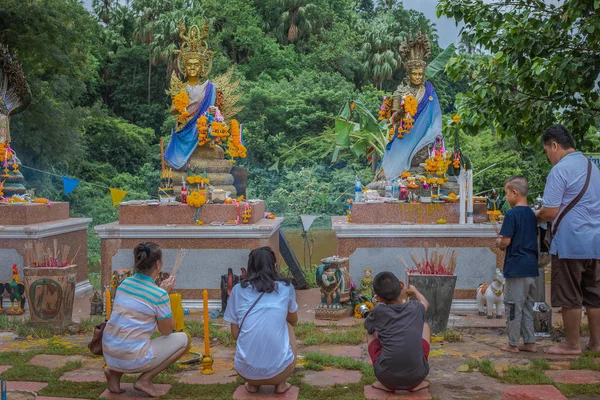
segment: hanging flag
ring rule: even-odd
[[[64,192],[65,194],[69,194],[79,185],[80,181],[75,179],[69,178],[63,176],[62,179],[63,180]]]
[[[309,230],[313,223],[319,216],[311,215],[301,215],[301,220],[304,231],[306,232]]]
[[[113,203],[114,206],[117,206],[123,199],[126,196],[127,192],[123,190],[113,188],[109,188]]]

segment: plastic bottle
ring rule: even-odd
[[[182,177],[182,181],[181,196],[181,203],[183,204],[187,204],[187,192],[188,194],[187,188],[185,183],[185,179],[186,178]]]
[[[385,198],[388,199],[392,198],[392,181],[389,179],[386,180],[385,189]]]
[[[211,319],[215,319],[218,318],[221,312],[221,310],[219,309],[215,309],[210,312],[210,317]]]
[[[362,202],[363,200],[362,188],[362,184],[358,176],[355,185],[355,197],[354,202]]]
[[[399,198],[399,183],[397,179],[394,179],[392,185],[392,197],[394,200],[398,200]]]

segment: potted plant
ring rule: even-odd
[[[27,266],[23,268],[25,288],[25,294],[28,299],[31,322],[35,324],[50,324],[58,328],[66,327],[71,324],[76,282],[76,265],[73,261],[79,249],[69,263],[68,257],[70,246],[64,244],[59,251],[55,238],[54,243],[54,249],[44,248],[41,242],[26,244],[27,256]]]
[[[415,252],[411,252],[411,258],[414,263],[414,267],[410,268],[404,259],[400,256],[399,258],[406,268],[406,274],[409,286],[412,283],[425,297],[429,303],[429,307],[425,315],[425,320],[430,326],[431,332],[435,334],[446,330],[450,312],[457,276],[455,275],[456,263],[458,255],[457,250],[441,249],[437,245],[436,248],[430,255],[425,247],[425,256],[422,260]]]

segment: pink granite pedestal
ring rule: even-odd
[[[402,257],[411,267],[415,267],[409,255],[416,250],[423,259],[425,246],[429,249],[429,254],[437,247],[454,249],[459,253],[456,273],[458,277],[454,296],[455,300],[475,300],[477,286],[484,282],[491,282],[496,268],[503,269],[504,253],[495,246],[496,234],[491,223],[458,224],[392,223],[356,222],[355,208],[359,203],[353,206],[352,222],[348,222],[346,217],[332,217],[332,226],[337,238],[337,254],[341,257],[350,257],[350,272],[355,282],[360,281],[366,268],[371,268],[373,276],[380,271],[391,271],[404,281],[406,268],[397,257]],[[368,214],[374,222],[387,218],[392,221],[397,220],[402,213],[398,204],[365,204],[365,209],[374,206],[387,214],[369,213],[361,212],[365,220]]]
[[[220,276],[228,273],[227,268],[232,268],[235,274],[240,274],[241,268],[247,266],[248,255],[252,249],[263,246],[268,246],[279,252],[279,229],[283,218],[268,219],[264,218],[264,201],[252,203],[253,210],[252,217],[248,224],[232,225],[210,225],[211,220],[222,222],[224,220],[235,219],[237,211],[236,205],[206,205],[202,207],[201,218],[206,224],[197,226],[193,222],[195,209],[186,205],[124,205],[120,207],[120,221],[94,227],[101,240],[102,284],[108,286],[113,271],[123,268],[129,269],[133,268],[133,249],[139,242],[150,241],[158,243],[163,251],[164,271],[171,272],[178,248],[186,249],[186,255],[177,275],[175,290],[182,294],[184,308],[195,310],[203,308],[201,302],[203,289],[209,289],[209,308],[220,308]],[[213,213],[202,217],[204,212]]]

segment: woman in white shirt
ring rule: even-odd
[[[298,318],[294,287],[290,281],[278,275],[275,254],[270,247],[261,247],[250,252],[246,278],[233,288],[224,316],[225,320],[231,323],[232,337],[237,340],[236,351],[234,362],[235,369],[246,382],[246,390],[251,393],[256,393],[261,385],[274,385],[276,393],[283,393],[291,387],[286,381],[294,372],[296,362],[295,335],[292,327],[297,324]]]

